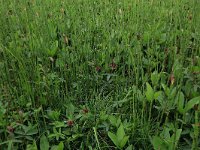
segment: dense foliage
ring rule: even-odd
[[[36,150],[91,149],[99,149],[104,150],[118,149],[171,150],[178,149],[183,150],[200,149],[200,71],[200,0],[195,0],[0,0],[0,150],[13,150],[17,149]]]

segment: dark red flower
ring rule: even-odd
[[[193,17],[191,13],[188,17],[189,20],[192,20]]]
[[[72,126],[74,125],[74,121],[72,120],[68,120],[67,123],[67,125],[71,127]]]
[[[168,54],[169,49],[167,48],[165,48],[164,52],[165,50],[165,54]]]
[[[7,126],[7,130],[11,133],[15,132],[14,131],[14,128],[11,126]]]
[[[200,72],[191,72],[195,75],[196,75],[200,74]]]
[[[108,66],[110,66],[112,70],[116,70],[117,68],[117,64],[113,62]]]
[[[85,108],[82,110],[84,114],[86,114],[90,111],[86,108]]]
[[[101,67],[100,66],[96,66],[96,68],[95,68],[97,72],[100,72],[101,71]]]

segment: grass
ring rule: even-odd
[[[200,101],[200,0],[125,0],[100,0],[75,0],[42,0],[0,0],[0,113],[0,149],[24,149],[28,150],[47,149],[57,150],[68,149],[124,149],[128,150],[137,149],[160,149],[164,150],[185,149],[199,149],[200,145],[199,127]]]

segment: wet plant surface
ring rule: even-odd
[[[94,149],[110,150],[119,149],[131,150],[135,149],[176,150],[174,149],[187,150],[192,149],[196,150],[200,149],[200,116],[200,4],[199,0],[116,0],[35,0],[0,0],[0,150],[13,150],[17,149],[35,150]]]

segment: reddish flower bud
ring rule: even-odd
[[[170,84],[173,85],[175,81],[175,79],[174,74],[171,74],[170,79]]]
[[[7,126],[7,128],[8,132],[13,133],[14,132],[14,128],[11,126]]]
[[[72,120],[68,120],[67,123],[68,126],[70,127],[74,125],[74,121]]]
[[[90,111],[86,108],[85,108],[82,110],[84,114],[86,114]]]
[[[97,72],[100,72],[101,71],[101,67],[98,66],[95,68]]]
[[[188,17],[189,20],[192,20],[193,17],[191,13]]]
[[[110,66],[112,70],[116,70],[117,68],[117,63],[116,65],[113,61],[109,66]]]

